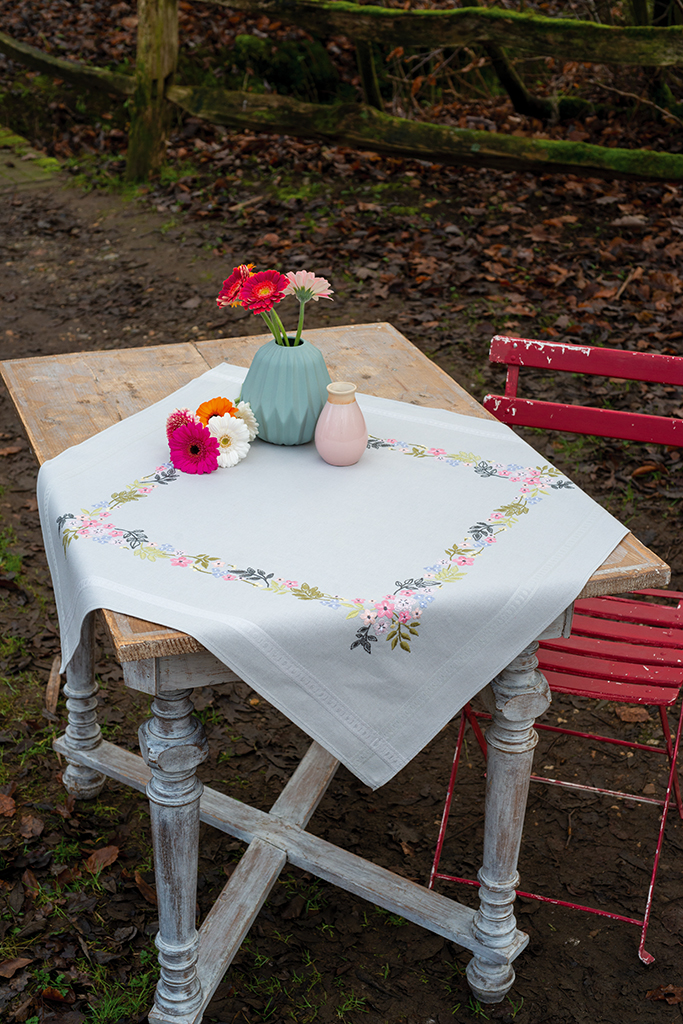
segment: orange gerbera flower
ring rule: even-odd
[[[217,397],[201,404],[196,411],[196,415],[204,426],[207,426],[210,419],[215,416],[229,415],[234,417],[238,415],[237,407],[229,400],[223,397]]]

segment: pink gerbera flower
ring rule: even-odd
[[[255,315],[269,312],[275,304],[282,300],[289,282],[286,276],[274,270],[267,270],[252,275],[245,281],[239,293],[239,300],[243,308],[251,310]]]
[[[180,426],[174,431],[169,439],[169,446],[173,465],[183,472],[194,474],[201,474],[214,471],[218,468],[219,445],[217,440],[203,424],[196,422],[190,422]]]
[[[317,277],[314,273],[302,270],[295,272],[290,272],[286,275],[288,282],[285,295],[294,295],[300,302],[317,301],[321,298],[331,299],[333,292],[329,283],[325,278]]]
[[[168,440],[170,441],[171,436],[178,427],[191,423],[198,422],[198,417],[187,408],[177,409],[171,413],[166,422],[166,431]]]
[[[219,308],[242,305],[239,296],[242,287],[252,274],[253,264],[243,264],[233,269],[231,275],[224,281],[219,295],[216,300]]]

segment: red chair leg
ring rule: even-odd
[[[676,761],[676,757],[673,750],[671,734],[669,726],[667,713],[665,707],[660,706],[660,717],[667,750],[669,761]],[[677,772],[674,771],[673,784],[679,816],[683,819],[683,805],[681,799],[680,781]],[[680,715],[683,715],[683,705],[680,710]],[[679,720],[679,733],[680,731],[680,718]]]
[[[440,859],[443,845],[452,801],[466,725],[470,714],[470,707],[467,703],[462,709],[454,756],[442,816],[428,888],[432,890]]]
[[[653,894],[658,868],[668,811],[670,805],[672,789],[677,793],[679,810],[680,813],[680,791],[677,770],[677,760],[683,723],[683,706],[680,711],[675,740],[670,757],[670,768],[659,833],[652,874],[646,902],[646,908],[642,926],[640,943],[638,952],[639,958],[646,964],[654,962],[654,957],[643,948],[649,924]],[[668,732],[668,722],[664,713],[662,721],[666,721],[665,736]],[[666,740],[670,748],[670,734]]]

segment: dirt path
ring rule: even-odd
[[[54,608],[42,550],[34,493],[36,466],[5,394],[0,405],[1,568],[0,737],[4,758],[0,787],[0,1013],[9,1021],[117,1024],[143,1020],[151,972],[155,911],[145,801],[112,783],[98,803],[74,808],[65,802],[48,741],[65,714],[42,715],[44,686],[58,646]],[[213,1003],[207,1020],[226,1022],[334,1021],[418,1024],[491,1018],[528,1024],[672,1022],[682,1019],[683,823],[671,815],[648,945],[658,959],[647,969],[637,959],[637,928],[522,900],[519,921],[532,937],[509,1001],[482,1009],[471,999],[463,976],[467,955],[445,941],[295,871],[285,872]],[[213,301],[223,277],[256,248],[261,262],[297,256],[297,246],[277,247],[299,223],[314,237],[316,202],[272,201],[260,219],[242,217],[243,206],[221,222],[183,217],[160,198],[161,211],[95,191],[83,194],[58,177],[48,187],[16,189],[0,208],[1,359],[260,332],[260,321],[218,312]],[[376,213],[358,207],[370,198],[346,197],[348,227],[315,251],[301,248],[307,267],[329,276],[337,293],[334,307],[312,310],[310,326],[367,320],[391,320],[479,396],[492,378],[486,363],[487,340],[505,320],[538,327],[538,320],[508,311],[494,321],[481,299],[492,275],[482,263],[508,258],[495,241],[496,225],[517,216],[521,234],[536,222],[507,212],[489,213],[472,197],[506,188],[512,206],[529,185],[520,177],[486,175],[465,180],[469,213],[454,213],[456,196],[422,182],[421,202],[444,204],[439,221],[423,233],[413,214],[395,214],[389,234],[355,240],[356,220]],[[633,915],[641,911],[656,810],[537,787],[531,793],[521,865],[525,886]],[[423,883],[428,874],[455,733],[451,723],[395,781],[373,794],[342,769],[313,820],[313,831]],[[270,804],[304,748],[306,738],[245,686],[205,689],[196,701],[213,748],[203,778],[258,806]],[[675,453],[665,454],[664,485],[636,490],[630,475],[634,453],[567,445],[549,449],[572,474],[632,518],[640,534],[680,571]],[[638,791],[661,781],[661,771],[611,751],[594,755],[573,741],[541,739],[537,763]],[[483,767],[474,743],[468,742],[444,866],[463,873],[476,872],[481,849]],[[422,273],[435,272],[428,259],[450,261],[457,298],[392,290],[402,231],[421,238]],[[121,692],[119,671],[102,636],[98,670],[106,698],[102,716],[108,735],[133,748],[144,702]],[[234,866],[241,845],[207,830],[202,839],[199,902],[203,915]],[[656,722],[624,724],[609,706],[575,700],[553,704],[551,715],[638,739],[658,736]],[[669,328],[661,343],[651,332],[627,335],[652,345],[677,346],[678,289],[670,280]],[[116,851],[99,876],[88,870],[88,858],[105,847]],[[558,188],[553,180],[543,183],[531,214]],[[655,308],[651,318],[622,320],[635,330],[660,322]],[[660,408],[674,408],[680,395],[650,395]],[[233,196],[233,207],[259,193],[251,186]],[[615,219],[609,204],[591,209],[607,223]],[[643,231],[621,227],[634,250]],[[30,962],[2,972],[2,963],[17,958]],[[647,998],[660,985],[668,1001]]]

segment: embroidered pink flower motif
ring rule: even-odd
[[[192,565],[192,559],[188,558],[184,556],[179,556],[170,560],[171,565],[183,567],[187,567]]]
[[[169,439],[171,459],[175,467],[183,472],[194,474],[201,474],[214,471],[218,468],[219,445],[217,440],[205,426],[198,422],[184,424],[176,428]]]
[[[297,581],[287,580],[285,580],[284,585],[286,587],[290,589],[297,588],[299,585]]]
[[[361,619],[365,625],[372,625],[376,621],[377,617],[377,613],[369,610],[367,610],[361,615]]]
[[[393,614],[395,606],[393,595],[382,598],[379,602],[375,602],[375,607],[378,617],[391,618]]]
[[[235,575],[231,574],[226,574],[222,576],[222,580],[229,581],[233,580],[237,578]]]
[[[470,565],[474,564],[474,558],[464,556],[460,556],[455,560],[457,565]]]
[[[427,450],[428,454],[435,456],[438,455],[442,455],[446,454],[446,450],[441,448],[429,448]]]
[[[407,610],[403,610],[398,613],[399,622],[406,623],[412,619],[411,611]]]
[[[487,537],[485,543],[490,544],[496,543],[496,537],[494,536],[491,536]]]
[[[498,521],[504,519],[504,515],[503,513],[493,512],[489,517],[489,521]]]
[[[411,589],[403,589],[398,593],[402,597],[409,597],[414,595],[415,591]]]

